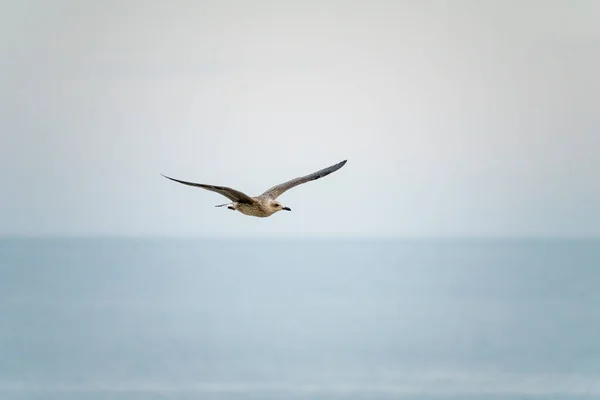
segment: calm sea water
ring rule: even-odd
[[[600,399],[600,242],[547,240],[451,241],[267,240],[35,239],[0,239],[0,399],[400,399]]]

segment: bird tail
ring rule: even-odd
[[[233,204],[234,203],[227,203],[223,204],[217,205],[214,207],[221,207]]]

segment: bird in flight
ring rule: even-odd
[[[256,217],[268,217],[281,210],[291,211],[290,207],[285,207],[276,199],[281,195],[288,190],[294,187],[326,176],[340,169],[346,164],[347,160],[345,160],[336,164],[318,171],[311,174],[296,178],[275,186],[269,189],[259,196],[251,197],[240,191],[227,187],[203,184],[183,181],[160,174],[166,178],[179,183],[191,186],[198,187],[221,194],[232,202],[215,206],[217,207],[228,206],[228,209],[241,212],[243,214]]]

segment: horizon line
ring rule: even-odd
[[[274,240],[293,239],[348,240],[422,240],[438,240],[442,241],[461,240],[558,240],[585,241],[595,241],[600,240],[600,235],[549,235],[545,234],[531,235],[410,235],[342,235],[336,234],[298,235],[291,234],[271,235],[217,235],[195,234],[96,234],[92,233],[80,234],[66,234],[54,233],[52,234],[0,234],[0,240],[21,239],[133,239],[208,240]]]

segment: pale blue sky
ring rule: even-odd
[[[596,1],[364,1],[360,2],[210,1],[0,1],[0,185],[0,234],[198,235],[523,236],[600,236],[600,3]],[[262,220],[212,207],[224,201],[220,195],[168,182],[159,173],[193,181],[232,186],[253,196],[280,182],[348,158],[348,164],[336,174],[287,192],[280,200],[294,210]]]

